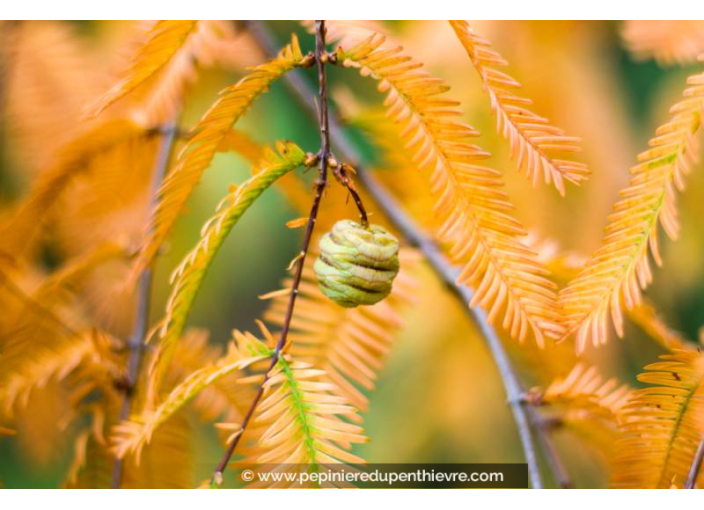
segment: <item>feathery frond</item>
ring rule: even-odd
[[[172,290],[166,306],[165,316],[158,326],[159,341],[158,350],[150,367],[151,383],[154,391],[158,391],[161,377],[169,361],[176,342],[182,333],[190,310],[207,271],[219,249],[231,230],[256,199],[279,178],[303,165],[307,155],[293,143],[281,143],[277,146],[278,154],[270,150],[263,169],[239,186],[220,203],[217,214],[205,223],[201,233],[201,238],[194,248],[174,271],[171,278]]]
[[[136,54],[131,65],[124,78],[108,91],[93,108],[93,114],[97,115],[109,106],[145,82],[168,64],[186,42],[188,38],[196,29],[198,24],[197,20],[161,20],[150,31],[149,38]]]
[[[97,59],[88,49],[88,41],[80,37],[72,24],[56,21],[26,21],[18,23],[8,22],[0,29],[3,33],[3,49],[6,61],[3,77],[4,106],[6,113],[6,134],[11,135],[11,143],[5,147],[23,171],[36,175],[53,165],[58,149],[78,135],[85,127],[80,121],[85,105],[95,99],[102,87],[101,68]]]
[[[99,111],[128,95],[131,100],[128,104],[130,115],[145,124],[154,125],[172,120],[182,109],[188,87],[198,79],[201,69],[228,62],[232,68],[232,54],[241,49],[242,41],[236,35],[233,22],[220,20],[180,21],[159,21],[150,30],[133,60],[131,69],[126,72],[127,76],[107,93],[97,106]]]
[[[696,62],[698,56],[704,53],[704,21],[700,20],[626,20],[624,24],[622,35],[630,51],[639,59],[654,58],[659,64],[684,64]]]
[[[52,209],[54,213],[50,218],[51,229],[47,232],[48,241],[56,244],[58,250],[66,256],[75,256],[90,250],[102,243],[118,240],[131,254],[139,248],[144,228],[148,221],[152,200],[153,181],[158,172],[156,167],[159,148],[163,145],[165,134],[156,134],[150,130],[139,136],[130,138],[92,158],[85,169],[73,178],[70,184],[58,197]]]
[[[70,388],[67,384],[55,380],[51,380],[40,390],[33,393],[26,406],[13,417],[13,426],[17,431],[17,445],[27,459],[35,466],[48,467],[58,460],[62,451],[70,444],[70,438],[67,433],[70,426],[78,415],[72,404]]]
[[[704,432],[704,353],[687,350],[661,356],[661,361],[647,366],[638,379],[650,386],[635,391],[625,408],[622,437],[616,444],[615,471],[611,483],[618,488],[668,488],[674,477],[682,480],[686,478],[698,445]]]
[[[63,342],[70,340],[78,335],[74,325],[67,323],[61,311],[69,303],[88,275],[105,262],[124,256],[124,250],[117,245],[106,244],[71,260],[40,283],[36,289],[27,293],[8,279],[1,284],[9,287],[15,299],[19,301],[19,307],[3,332],[2,355],[0,359],[0,365],[2,376],[10,377],[15,370],[22,371],[23,364],[40,358],[45,349],[52,350],[60,348]]]
[[[193,480],[194,452],[192,446],[192,430],[187,416],[179,413],[167,421],[155,435],[152,442],[145,448],[139,461],[132,457],[125,460],[125,468],[120,487],[125,489],[162,488],[193,488]],[[102,441],[93,433],[87,431],[80,434],[76,441],[74,457],[64,487],[69,488],[110,488],[115,457],[108,444]]]
[[[362,459],[346,451],[354,444],[368,441],[360,427],[347,422],[342,418],[353,419],[357,411],[341,396],[334,394],[335,386],[325,380],[325,372],[305,363],[289,360],[281,357],[265,385],[266,396],[257,408],[255,423],[266,428],[259,438],[249,461],[265,465],[262,469],[300,469],[306,472],[317,472],[327,465],[341,463],[364,463]],[[289,482],[283,481],[270,487],[285,486]]]
[[[221,52],[217,45],[226,44],[235,49],[239,44],[234,35],[234,27],[231,21],[207,20],[200,20],[179,49],[162,69],[138,88],[144,92],[131,94],[135,104],[132,115],[147,125],[154,125],[171,121],[182,112],[189,86],[196,82],[203,68],[212,66],[217,59],[217,54]]]
[[[120,351],[121,343],[112,337],[85,324],[83,317],[69,306],[88,275],[104,262],[124,252],[113,246],[100,249],[71,261],[40,284],[36,290],[25,294],[18,289],[16,295],[21,301],[20,309],[14,311],[15,319],[2,334],[0,362],[0,400],[3,404],[0,414],[14,417],[22,436],[23,448],[40,462],[49,462],[66,434],[66,427],[88,407],[95,406],[86,400],[86,396],[100,394],[104,402],[110,402],[117,391],[113,385],[122,375],[125,360]]]
[[[250,334],[236,331],[234,334],[235,340],[228,345],[228,351],[226,355],[215,363],[197,370],[188,376],[184,381],[177,385],[158,407],[153,411],[147,410],[143,415],[132,417],[129,421],[121,423],[114,428],[113,433],[114,450],[117,456],[121,458],[129,454],[134,455],[138,464],[143,447],[149,443],[157,428],[166,422],[188,402],[197,397],[200,393],[218,382],[225,377],[240,372],[242,377],[245,369],[253,364],[270,356],[272,352],[265,344]]]
[[[547,406],[554,414],[548,419],[556,419],[561,426],[575,433],[593,445],[607,458],[612,458],[614,444],[619,436],[618,428],[623,419],[623,411],[632,391],[628,385],[621,384],[614,378],[607,380],[600,374],[596,366],[589,367],[581,363],[577,363],[567,376],[557,378],[541,393],[537,395],[535,404]]]
[[[199,392],[191,402],[191,406],[196,410],[202,422],[212,422],[219,419],[227,421],[239,421],[244,414],[251,399],[248,393],[251,389],[249,386],[237,383],[237,374],[216,381]],[[222,345],[212,344],[208,341],[208,331],[200,329],[189,329],[184,333],[183,338],[177,345],[168,371],[163,383],[164,387],[171,391],[193,373],[204,367],[217,364],[225,354]]]
[[[188,415],[182,412],[173,416],[158,429],[149,445],[145,447],[138,462],[133,458],[126,459],[125,476],[121,487],[128,488],[193,488],[195,481],[193,477],[195,461],[195,448],[193,428]]]
[[[35,239],[38,230],[62,193],[78,176],[106,162],[100,160],[102,156],[109,158],[112,151],[120,151],[129,142],[140,138],[152,136],[152,132],[126,120],[109,120],[96,126],[64,146],[57,157],[56,163],[40,175],[29,194],[19,205],[14,213],[0,231],[0,251],[12,258],[20,258]]]
[[[476,290],[471,306],[481,305],[487,308],[491,322],[504,310],[503,326],[516,338],[522,340],[532,331],[538,344],[543,345],[545,336],[555,336],[561,333],[553,283],[545,277],[548,272],[534,253],[519,240],[526,234],[523,228],[510,213],[512,208],[505,193],[499,189],[503,184],[500,173],[476,163],[489,155],[468,141],[478,134],[472,127],[450,119],[461,115],[456,109],[457,103],[441,96],[449,89],[443,82],[418,69],[423,65],[401,54],[401,48],[383,49],[384,37],[373,36],[349,50],[338,49],[338,60],[348,67],[358,67],[364,76],[370,76],[380,82],[379,89],[388,93],[386,103],[389,117],[405,126],[403,136],[408,150],[414,153],[417,166],[430,171],[431,186],[437,198],[436,213],[444,224],[439,236],[453,246],[450,254],[454,261],[464,266],[457,283],[473,285]]]
[[[433,213],[436,202],[432,192],[428,187],[426,177],[422,172],[409,172],[407,168],[415,166],[412,155],[399,141],[405,127],[388,118],[383,107],[374,107],[351,105],[347,97],[339,94],[336,102],[346,124],[361,131],[371,144],[375,146],[380,154],[380,161],[374,169],[375,177],[402,203],[410,215],[429,233],[436,233],[442,225]]]
[[[552,183],[561,195],[565,193],[564,180],[577,184],[585,179],[589,172],[585,164],[557,158],[554,153],[571,153],[580,151],[579,138],[566,136],[562,130],[550,124],[547,119],[536,114],[530,108],[531,100],[517,96],[514,91],[520,87],[520,83],[496,68],[509,65],[500,54],[492,48],[489,42],[477,35],[465,20],[451,20],[450,23],[482,80],[485,90],[489,96],[492,110],[497,120],[497,131],[509,141],[511,157],[517,160],[518,170],[524,172],[536,187],[542,175],[546,184]]]
[[[135,267],[135,274],[141,273],[151,262],[161,244],[165,239],[203,173],[210,164],[220,145],[235,124],[245,113],[255,99],[267,91],[273,82],[286,73],[297,67],[308,65],[309,60],[302,54],[296,37],[294,36],[291,44],[284,48],[276,59],[258,66],[238,82],[222,91],[220,97],[193,129],[194,136],[183,150],[178,164],[168,175],[159,192],[159,200],[153,220]]]
[[[629,310],[641,302],[641,291],[650,283],[652,276],[648,251],[659,266],[661,262],[658,245],[658,222],[669,237],[674,239],[678,232],[676,201],[676,191],[684,189],[684,178],[695,155],[695,135],[699,132],[704,101],[704,73],[689,77],[682,101],[671,108],[671,120],[656,130],[655,137],[649,141],[650,148],[638,156],[639,163],[631,169],[632,176],[628,187],[620,192],[621,199],[614,206],[615,213],[610,215],[602,247],[594,254],[580,273],[560,292],[559,301],[564,313],[568,333],[577,331],[577,349],[581,352],[589,341],[596,345],[606,343],[609,311],[619,337],[623,332],[622,299]]]
[[[65,480],[62,487],[69,489],[108,489],[111,485],[114,458],[105,445],[100,443],[88,429],[78,435],[74,442],[74,456],[69,466]]]
[[[615,417],[624,406],[631,390],[627,385],[620,385],[614,377],[606,381],[595,366],[588,367],[581,363],[577,363],[567,376],[555,379],[546,389],[540,398],[541,403],[552,405],[582,401],[593,404],[606,411]]]
[[[36,353],[33,357],[14,364],[0,380],[0,400],[3,404],[5,413],[10,415],[14,406],[25,407],[28,400],[33,390],[42,388],[51,380],[63,380],[72,372],[84,362],[85,358],[91,356],[94,348],[94,343],[91,337],[95,333],[91,331],[82,334],[71,342],[67,342],[52,350],[44,349]]]
[[[76,287],[82,283],[89,274],[101,265],[109,261],[127,256],[125,248],[120,244],[113,242],[104,242],[90,250],[70,259],[52,273],[43,281],[34,294],[38,302],[50,303],[60,299],[63,295],[74,291]]]

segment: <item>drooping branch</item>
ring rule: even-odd
[[[449,263],[438,246],[417,227],[412,219],[404,212],[396,201],[370,174],[360,171],[359,176],[360,180],[379,207],[409,243],[419,249],[435,272],[453,293],[462,300],[470,316],[486,342],[502,379],[508,402],[517,426],[529,472],[530,481],[533,488],[543,488],[536,452],[531,433],[530,421],[526,406],[523,401],[524,391],[501,340],[493,327],[489,325],[486,314],[483,310],[467,306],[473,296],[471,289],[455,284],[460,270]]]
[[[409,244],[419,249],[435,272],[454,294],[463,301],[470,316],[481,332],[490,350],[499,371],[513,416],[517,426],[529,472],[530,483],[533,488],[543,488],[535,447],[531,432],[531,413],[523,402],[524,390],[501,341],[493,327],[488,324],[486,312],[465,305],[473,298],[473,292],[468,288],[455,284],[460,270],[453,266],[446,258],[436,243],[422,232],[413,219],[409,217],[392,196],[368,173],[363,171],[359,163],[358,151],[352,139],[348,137],[337,119],[334,115],[330,115],[331,137],[339,154],[347,161],[355,162],[359,181],[373,198],[378,206]],[[284,83],[305,109],[311,113],[315,113],[315,105],[310,99],[310,85],[300,76],[293,73],[284,77]],[[271,35],[261,22],[251,21],[246,25],[258,42],[269,55],[276,52],[276,44]],[[569,483],[564,473],[555,473],[559,484]],[[547,434],[547,428],[535,426],[535,434]],[[541,445],[551,444],[548,437]]]
[[[527,409],[528,415],[536,434],[539,443],[545,459],[551,470],[558,488],[565,489],[570,489],[574,488],[573,483],[559,454],[553,442],[551,433],[553,429],[562,424],[554,419],[541,415],[533,405],[528,404]]]
[[[296,260],[296,266],[285,317],[279,339],[271,358],[271,361],[264,378],[244,418],[237,435],[233,438],[215,471],[211,483],[217,485],[221,485],[223,481],[223,474],[243,435],[249,424],[264,393],[265,386],[278,362],[282,352],[286,345],[305,262],[315,226],[321,201],[327,184],[328,170],[331,158],[330,137],[330,128],[328,106],[328,95],[326,71],[327,55],[325,43],[325,26],[324,21],[316,21],[316,35],[315,58],[317,66],[319,87],[318,92],[319,107],[318,116],[321,141],[321,148],[317,157],[319,161],[319,175],[315,183],[315,194],[301,248]]]
[[[136,317],[132,333],[128,339],[127,346],[130,352],[128,362],[126,378],[124,382],[125,393],[119,418],[120,422],[126,420],[130,415],[136,383],[138,379],[144,344],[148,326],[148,315],[150,303],[152,280],[152,271],[150,267],[141,274],[137,288],[137,305]],[[153,178],[151,196],[155,198],[165,175],[169,162],[175,140],[179,132],[177,125],[173,122],[164,128],[162,138],[157,156]],[[123,459],[116,459],[113,469],[111,488],[119,488],[122,480],[123,466]]]

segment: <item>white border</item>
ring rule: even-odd
[[[0,494],[0,508],[19,508],[40,506],[44,508],[82,510],[125,510],[131,508],[224,508],[270,508],[278,504],[285,509],[330,507],[338,510],[359,509],[361,504],[372,503],[374,508],[399,508],[409,502],[413,508],[494,508],[499,507],[547,510],[593,508],[594,503],[602,502],[609,507],[636,506],[641,510],[677,505],[679,500],[701,504],[700,496],[691,491],[657,492],[629,491],[628,495],[619,491],[589,491],[578,495],[571,491],[511,491],[507,490],[451,491],[396,490],[348,491],[343,495],[330,491],[269,491],[264,495],[258,491],[137,491],[121,490],[108,496],[92,491],[74,491],[2,490]],[[310,14],[337,19],[363,17],[421,19],[445,14],[457,18],[469,15],[474,19],[512,18],[517,19],[551,19],[556,18],[588,19],[637,17],[642,19],[703,18],[702,3],[671,0],[650,6],[639,5],[635,11],[631,4],[611,2],[597,1],[584,2],[532,1],[508,2],[504,0],[484,2],[461,3],[457,0],[432,0],[421,7],[419,2],[388,2],[356,0],[343,7],[344,2],[312,2],[269,0],[250,2],[199,0],[189,8],[170,2],[123,0],[116,2],[89,2],[85,0],[39,1],[20,1],[4,0],[0,13],[3,19],[174,19],[188,18],[225,19],[294,18]]]
[[[0,490],[0,508],[49,508],[53,510],[105,510],[158,509],[249,510],[270,509],[295,510],[299,509],[312,510],[322,508],[338,510],[383,509],[426,509],[443,510],[466,509],[564,510],[593,510],[595,504],[602,504],[604,508],[637,507],[641,510],[657,509],[691,504],[693,509],[701,505],[701,497],[696,491],[657,491],[635,490],[630,491],[598,490],[582,491],[578,494],[571,490],[534,491],[526,490],[436,490],[393,489],[389,490],[348,490],[343,494],[333,490],[211,490],[150,490],[121,490],[108,494],[95,491],[81,490],[54,491],[12,490]]]
[[[199,0],[191,2],[178,2],[174,0],[129,0],[107,1],[71,0],[2,0],[0,8],[0,18],[5,19],[182,19],[187,18],[210,19],[294,19],[312,17],[321,17],[332,19],[370,18],[385,19],[433,19],[442,18],[499,19],[683,19],[704,17],[704,4],[690,0],[669,0],[665,2],[634,3],[622,1],[592,0],[585,2],[558,0],[488,0],[484,2],[455,0],[400,1],[360,0],[345,1],[277,0],[263,0],[256,2],[244,2],[233,0]]]

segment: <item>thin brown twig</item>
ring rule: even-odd
[[[307,256],[318,214],[319,208],[327,183],[328,170],[331,157],[326,67],[325,22],[316,20],[316,41],[315,54],[318,73],[319,88],[318,92],[319,104],[318,116],[321,141],[321,148],[318,155],[319,163],[319,176],[315,183],[315,194],[300,252],[298,256],[286,313],[280,337],[272,355],[271,361],[264,378],[245,416],[238,432],[228,447],[223,457],[215,470],[211,483],[220,486],[223,482],[223,474],[229,463],[263,395],[266,383],[269,379],[274,368],[277,364],[286,344],[305,261]]]
[[[127,345],[130,351],[126,377],[122,385],[125,389],[124,397],[119,417],[121,422],[129,418],[132,406],[135,387],[138,379],[142,355],[145,346],[144,342],[148,326],[148,315],[151,295],[152,279],[152,268],[147,268],[140,277],[137,290],[137,309],[135,323]],[[156,196],[165,175],[171,155],[174,143],[179,131],[175,121],[160,130],[163,135],[157,156],[152,184],[152,198],[156,201]],[[116,489],[121,486],[124,463],[122,459],[116,459],[113,467],[111,488]]]
[[[337,181],[348,190],[359,212],[361,224],[365,227],[369,225],[367,212],[360,195],[355,186],[351,174],[355,174],[356,170],[348,164],[339,164],[334,158],[330,158],[329,164]]]
[[[368,216],[365,208],[362,201],[361,197],[357,191],[357,190],[351,187],[348,187],[348,191],[352,197],[355,203],[360,214],[360,219],[361,223],[364,227],[368,227],[369,223]]]
[[[697,479],[703,462],[704,462],[704,435],[699,444],[697,449],[684,486],[685,489],[694,489],[696,484]]]
[[[494,328],[488,324],[486,313],[480,309],[467,306],[474,294],[469,288],[457,285],[456,280],[460,271],[448,261],[436,243],[422,232],[413,219],[407,215],[392,196],[368,173],[363,171],[358,164],[358,151],[354,142],[345,133],[336,117],[332,114],[329,120],[332,127],[331,136],[336,148],[345,160],[355,162],[355,167],[359,169],[359,180],[378,206],[409,244],[419,249],[439,277],[457,297],[462,300],[470,317],[480,330],[491,352],[502,379],[508,402],[514,417],[528,467],[530,483],[532,487],[538,489],[543,487],[529,419],[529,412],[523,403],[523,388],[504,347]],[[295,97],[308,112],[315,112],[315,106],[310,100],[310,86],[299,74],[289,73],[282,78]],[[249,21],[247,27],[254,37],[270,56],[276,55],[276,45],[271,35],[261,22]],[[539,427],[535,429],[536,434],[545,434]]]

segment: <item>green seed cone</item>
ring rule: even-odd
[[[398,240],[381,226],[371,224],[367,229],[352,220],[341,220],[334,225],[331,231],[322,237],[319,244],[320,254],[314,264],[314,268],[321,291],[332,300],[344,307],[355,307],[361,305],[372,305],[387,297],[391,291],[393,281],[399,270],[398,252],[399,248]]]

